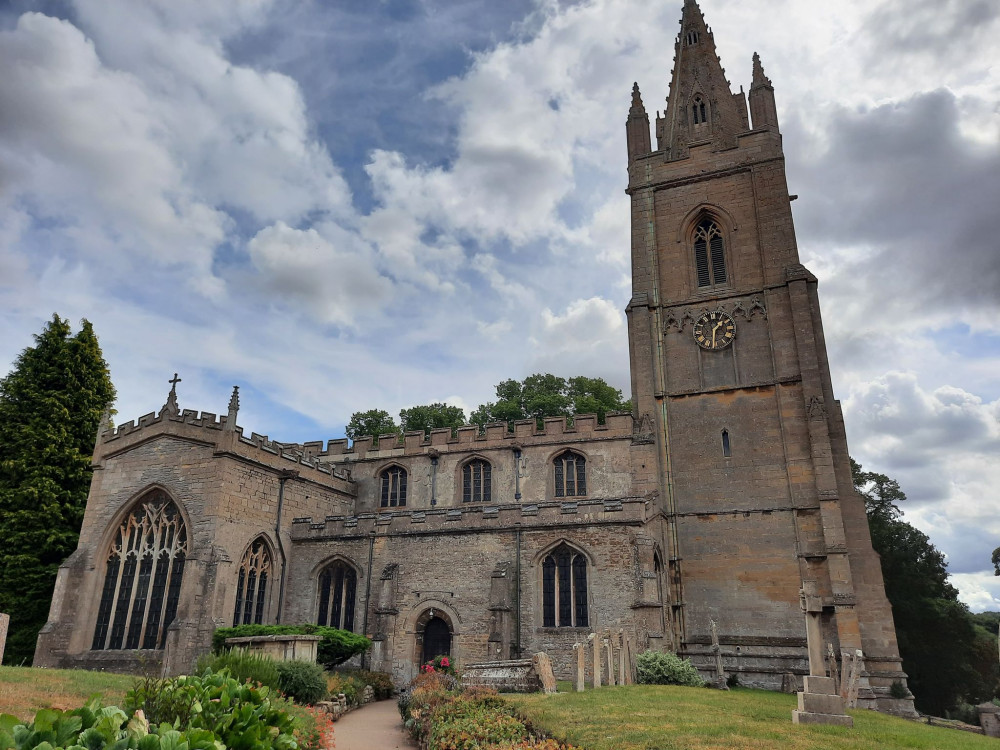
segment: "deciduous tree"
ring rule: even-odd
[[[577,414],[594,413],[598,415],[599,422],[603,422],[608,411],[628,410],[631,402],[623,401],[621,391],[612,387],[600,378],[591,378],[580,376],[567,379],[550,374],[532,374],[520,382],[510,379],[503,381],[496,386],[497,401],[483,404],[474,411],[471,417],[473,422],[481,426],[491,422],[507,422],[510,426],[515,420],[535,418],[540,428],[544,417],[563,416],[571,417]]]
[[[68,322],[55,315],[30,346],[20,354],[11,372],[0,381],[0,610],[12,615],[5,659],[9,664],[32,660],[37,633],[46,620],[58,566],[76,547],[91,479],[89,468],[97,432],[103,412],[111,407],[116,393],[91,324],[84,319],[81,330],[73,336]]]
[[[398,434],[400,429],[388,412],[380,409],[373,409],[363,412],[354,412],[346,426],[346,436],[353,441],[361,437],[372,436],[376,445],[381,434]]]
[[[426,405],[416,406],[400,410],[400,424],[403,432],[422,431],[429,436],[431,429],[450,428],[457,428],[467,423],[464,411],[459,407],[439,402]]]

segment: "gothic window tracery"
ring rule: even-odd
[[[164,491],[154,490],[137,503],[116,531],[106,558],[105,576],[92,645],[93,650],[141,649],[160,649],[164,647],[167,629],[176,615],[185,561],[189,550],[185,524],[178,508]]]
[[[694,97],[692,103],[692,113],[694,125],[700,124],[708,122],[706,105],[703,97],[699,94]]]
[[[317,623],[321,626],[327,626],[350,631],[354,631],[354,621],[357,575],[353,567],[339,559],[326,567],[320,575],[319,582],[319,607]]]
[[[258,537],[247,550],[241,563],[238,576],[236,601],[233,622],[234,627],[243,624],[263,624],[268,588],[272,576],[273,562],[269,546],[263,537]]]
[[[491,488],[491,482],[492,468],[490,463],[482,459],[476,459],[464,464],[462,471],[463,503],[476,502],[489,503],[492,499]]]
[[[556,548],[545,557],[542,564],[543,602],[543,627],[586,627],[590,624],[587,602],[587,562],[585,556],[565,543]]]
[[[402,507],[406,506],[407,482],[407,471],[399,466],[391,466],[383,471],[380,476],[381,482],[381,488],[380,507]]]
[[[586,479],[586,457],[572,451],[567,451],[557,456],[554,463],[555,497],[564,497],[585,496],[587,492]]]
[[[707,218],[700,222],[695,230],[694,241],[695,261],[698,287],[704,287],[727,283],[727,275],[723,235],[721,229],[714,220]]]

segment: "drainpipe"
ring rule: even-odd
[[[431,506],[436,506],[436,480],[437,470],[440,453],[436,450],[431,449],[428,454],[431,459],[432,470],[431,479]]]
[[[297,478],[299,475],[298,471],[290,470],[281,470],[278,474],[279,485],[276,524],[275,525],[275,534],[279,553],[281,560],[281,572],[279,580],[279,587],[277,611],[275,621],[280,625],[283,606],[287,561],[281,535],[281,524],[285,483],[288,479]]]
[[[375,531],[371,530],[369,538],[369,547],[366,582],[365,607],[363,622],[362,634],[367,637],[368,625],[368,617],[370,605],[371,580],[373,561],[373,547],[375,539]],[[369,667],[368,663],[370,648],[363,656],[363,663],[366,669]]]
[[[515,654],[515,658],[521,658],[521,531],[520,524],[518,521],[516,532],[516,558],[515,577],[516,581],[515,594]]]
[[[510,447],[512,447],[515,461],[515,493],[514,500],[521,500],[520,482],[521,458],[522,453],[520,445],[516,443]]]

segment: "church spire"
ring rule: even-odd
[[[765,75],[759,55],[755,52],[753,56],[753,74],[752,83],[749,95],[749,104],[754,130],[764,129],[779,131],[774,92],[770,79]]]
[[[734,146],[736,134],[749,129],[743,93],[733,94],[717,53],[713,35],[696,0],[685,0],[681,21],[680,34],[676,37],[674,62],[666,111],[657,124],[658,146],[666,150],[668,159],[680,158],[686,155],[689,144],[709,142],[716,149]]]
[[[648,116],[643,104],[637,82],[633,84],[632,101],[626,125],[627,131],[628,160],[630,165],[637,158],[652,152]]]

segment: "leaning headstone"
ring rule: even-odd
[[[836,656],[833,648],[833,644],[828,642],[827,645],[827,661],[829,676],[834,680],[834,684],[839,693],[841,685]]]
[[[853,727],[853,718],[845,714],[844,700],[837,692],[834,680],[825,674],[824,657],[822,646],[822,630],[820,620],[822,612],[822,599],[819,595],[817,581],[804,581],[800,594],[800,605],[806,618],[807,645],[809,660],[809,675],[803,678],[803,691],[798,693],[798,708],[792,712],[793,724],[829,724]]]
[[[542,683],[542,691],[545,693],[554,693],[558,692],[556,681],[550,660],[546,653],[539,652],[533,655],[533,663],[535,671]]]
[[[850,708],[856,708],[858,704],[858,697],[861,679],[864,668],[863,652],[860,650],[856,650],[853,661],[847,690],[846,701],[846,705]]]
[[[596,633],[591,633],[588,637],[588,643],[592,643],[593,647],[593,673],[592,677],[593,683],[593,687],[597,688],[601,687],[601,651],[600,646],[601,640]]]
[[[616,644],[618,651],[618,684],[621,685],[629,684],[630,682],[626,673],[626,652],[624,640],[624,629],[618,629]]]
[[[711,628],[712,650],[715,656],[716,675],[714,683],[714,687],[721,690],[727,690],[729,689],[721,655],[721,649],[717,632],[717,625],[713,618],[710,622]]]
[[[10,616],[0,612],[0,664],[2,662],[5,650],[5,645],[8,632]]]
[[[614,669],[613,647],[611,642],[610,631],[607,631],[603,643],[607,656],[607,664],[608,676],[607,683],[610,687],[616,685],[616,681]]]
[[[586,663],[585,644],[577,643],[572,646],[576,655],[576,673],[575,690],[582,693],[585,689],[585,679]]]

